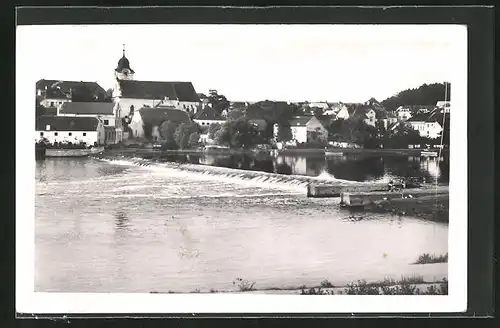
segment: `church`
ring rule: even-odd
[[[125,54],[125,45],[122,56],[119,60],[116,68],[114,72],[115,80],[115,84],[113,90],[113,100],[117,106],[121,117],[131,118],[135,110],[147,107],[155,108],[161,106],[167,106],[171,108],[180,109],[194,115],[201,108],[201,102],[191,82],[171,82],[149,81],[138,81],[134,79],[135,72],[131,67],[130,63]]]

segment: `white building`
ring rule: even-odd
[[[105,141],[104,128],[103,122],[94,117],[76,117],[54,116],[42,116],[36,119],[35,138],[35,142],[45,139],[52,144],[55,142],[70,142],[74,144],[78,144],[82,142],[88,145],[103,145]]]
[[[95,117],[102,121],[105,128],[105,144],[115,144],[121,142],[123,138],[123,131],[122,124],[118,107],[116,104],[109,102],[67,102],[57,109],[57,116],[76,117]]]
[[[450,113],[451,103],[450,101],[438,101],[436,104],[436,106],[439,110],[440,108],[440,113],[444,113],[448,114]]]
[[[312,116],[297,116],[290,121],[290,127],[292,135],[292,139],[294,142],[303,143],[312,141],[311,139],[312,133],[318,133],[318,138],[326,142],[328,138],[328,131],[323,125],[316,117]],[[274,124],[273,134],[276,139],[278,135],[279,128],[277,124]]]
[[[193,113],[196,113],[201,106],[201,102],[191,82],[172,82],[150,81],[140,81],[134,80],[134,76],[135,72],[130,68],[130,62],[125,56],[125,50],[123,50],[123,55],[120,59],[114,73],[116,82],[113,91],[113,101],[119,105],[122,117],[133,116],[133,111],[143,107],[148,107],[167,106]]]
[[[193,121],[197,123],[201,126],[203,127],[205,126],[209,126],[215,123],[222,124],[226,121],[217,113],[217,111],[210,107],[206,107],[199,112],[194,115]]]
[[[412,116],[411,111],[412,110],[408,107],[401,106],[397,108],[395,112],[396,114],[397,119],[401,121],[405,121],[411,118]]]
[[[428,116],[420,115],[422,116],[416,116],[405,122],[408,124],[410,124],[413,129],[419,132],[420,136],[428,138],[433,139],[439,138],[443,129],[440,123],[435,120],[429,119]]]

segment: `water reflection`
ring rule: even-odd
[[[327,174],[338,179],[357,181],[366,181],[408,177],[419,178],[428,181],[436,181],[446,184],[449,180],[449,157],[435,158],[425,158],[417,156],[385,155],[381,156],[360,154],[342,155],[330,157],[318,156],[297,156],[291,155],[274,157],[266,154],[253,155],[245,154],[206,155],[202,154],[161,154],[146,155],[142,157],[158,161],[165,161],[183,164],[199,164],[272,173],[317,176]]]
[[[122,231],[127,229],[129,224],[129,220],[124,212],[120,211],[118,211],[115,215],[115,225],[116,231]]]

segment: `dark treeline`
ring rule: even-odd
[[[392,111],[403,105],[435,105],[437,101],[450,100],[450,90],[451,86],[450,83],[446,83],[446,89],[444,83],[435,83],[431,84],[424,84],[417,88],[404,90],[395,95],[384,100],[380,103],[385,107],[386,110]],[[445,99],[445,88],[446,90],[447,99]]]

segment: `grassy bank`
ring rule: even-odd
[[[242,279],[234,281],[235,289],[231,290],[221,290],[211,289],[208,291],[203,291],[196,289],[188,293],[238,293],[261,294],[322,295],[448,295],[448,282],[446,277],[439,281],[427,282],[420,276],[412,276],[408,277],[402,276],[400,280],[396,280],[391,278],[387,278],[381,281],[376,281],[368,282],[365,280],[360,280],[344,285],[335,285],[326,279],[316,286],[304,286],[285,288],[272,288],[259,289],[253,282]],[[166,293],[178,293],[173,291],[169,291]],[[150,292],[154,294],[159,292]]]
[[[402,216],[413,216],[432,221],[441,222],[449,222],[449,193],[444,194],[440,194],[424,196],[413,198],[396,198],[379,201],[369,205],[365,206],[365,210],[369,212],[382,213],[391,213]]]

